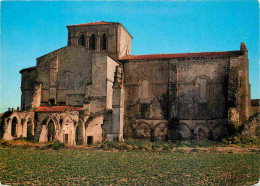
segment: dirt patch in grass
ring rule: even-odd
[[[191,143],[185,142],[178,142],[174,143],[170,142],[153,142],[137,140],[133,140],[122,142],[108,142],[98,143],[91,145],[67,146],[64,144],[57,141],[53,142],[40,143],[26,140],[27,139],[17,139],[19,140],[9,141],[0,140],[0,148],[8,148],[13,147],[18,148],[46,150],[49,149],[58,150],[62,149],[71,151],[75,150],[80,151],[82,150],[87,151],[109,151],[113,152],[122,151],[129,152],[133,151],[152,152],[168,152],[191,153],[235,153],[233,154],[240,153],[256,153],[260,152],[259,146],[255,145],[244,145],[244,146],[232,144],[228,145],[224,145],[223,143],[209,142]]]

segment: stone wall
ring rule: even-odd
[[[34,89],[35,82],[37,74],[36,73],[36,68],[32,68],[27,70],[21,71],[22,76],[21,85],[22,96],[21,97],[21,110],[25,110],[31,108],[31,104],[33,99]]]
[[[41,100],[42,105],[48,105],[51,98],[56,100],[55,104],[62,105],[67,105],[82,106],[87,98],[91,99],[91,112],[95,112],[106,108],[106,101],[111,104],[112,100],[108,101],[106,98],[107,92],[112,90],[110,84],[113,83],[113,78],[115,67],[119,64],[104,54],[88,50],[81,46],[70,45],[70,46],[54,51],[37,59],[37,82],[42,83]],[[52,71],[52,64],[55,63],[57,67],[56,71]]]
[[[260,114],[259,112],[251,116],[250,117],[247,121],[243,123],[242,128],[242,132],[241,134],[245,136],[252,137],[256,137],[260,138]]]
[[[37,59],[37,82],[42,83],[42,93],[41,100],[42,104],[48,104],[50,98],[56,98],[56,104],[79,105],[83,105],[84,100],[85,96],[85,90],[86,84],[92,83],[92,64],[94,59],[92,58],[93,54],[92,52],[87,50],[83,47],[77,46],[70,46],[55,51],[41,57]],[[58,63],[57,68],[56,74],[52,71],[51,67],[54,62]],[[50,95],[54,93],[56,95]],[[53,92],[52,90],[56,90]]]
[[[114,23],[110,24],[94,25],[76,26],[68,27],[68,45],[78,45],[78,40],[81,35],[84,35],[85,39],[86,48],[90,50],[89,44],[89,40],[92,34],[95,34],[96,38],[96,49],[94,50],[98,51],[108,53],[108,55],[115,59],[119,59],[119,57],[121,57],[125,55],[130,55],[131,53],[131,41],[132,37],[124,27],[119,23]],[[104,33],[105,33],[107,37],[107,50],[101,50],[100,44],[102,35]]]
[[[119,34],[118,32],[119,39],[117,40],[119,40],[119,44],[118,59],[119,59],[124,56],[127,55],[131,55],[131,43],[132,37],[128,32],[123,26],[119,26],[118,30]]]
[[[251,111],[250,116],[260,112],[260,108],[259,103],[260,105],[260,99],[252,99],[251,102]]]
[[[241,43],[241,52],[244,54],[239,57],[233,57],[230,59],[229,74],[228,94],[229,116],[229,123],[233,123],[236,127],[237,128],[242,125],[242,123],[246,121],[249,117],[251,109],[250,99],[250,94],[249,73],[249,64],[246,47],[244,43]]]
[[[127,137],[148,138],[161,139],[161,134],[156,135],[156,129],[155,125],[164,121],[167,130],[162,130],[166,139],[212,139],[216,140],[220,139],[228,134],[228,113],[229,107],[228,96],[228,92],[230,80],[230,57],[189,58],[169,59],[159,59],[129,60],[124,63],[125,83],[126,94],[125,101],[125,118],[124,135]],[[241,96],[248,94],[248,82],[245,78],[243,86],[240,88]],[[246,58],[237,57],[233,59],[232,64],[239,65],[246,62]],[[246,72],[242,75],[247,78],[246,69],[241,67]],[[247,102],[240,101],[240,106]],[[243,96],[240,100],[246,100]],[[235,74],[234,77],[240,77]],[[232,83],[236,85],[237,81]]]

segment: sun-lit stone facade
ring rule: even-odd
[[[135,138],[155,140],[218,140],[224,137],[230,133],[230,126],[238,127],[249,118],[251,107],[247,49],[245,44],[241,43],[239,51],[172,54],[131,55],[131,45],[132,35],[118,22],[98,22],[67,26],[68,32],[68,45],[38,58],[36,66],[21,70],[22,78],[21,89],[22,93],[21,102],[21,110],[11,111],[6,113],[1,126],[2,137],[8,141],[19,137],[30,137],[39,142],[58,140],[70,145],[89,144],[106,140],[113,140],[120,141],[126,138]]]

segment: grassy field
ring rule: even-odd
[[[156,185],[160,184],[183,185],[251,185],[257,183],[259,176],[259,154],[255,153],[234,154],[222,153],[213,153],[193,152],[189,153],[175,152],[156,152],[132,151],[128,152],[116,151],[111,152],[99,150],[91,151],[93,150],[38,150],[18,148],[0,148],[0,182],[3,184],[56,184],[90,184],[101,185],[116,184],[120,185],[125,184],[141,184]]]

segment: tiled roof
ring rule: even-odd
[[[84,109],[82,107],[66,106],[42,106],[38,107],[35,111],[36,112],[63,112],[68,109],[69,110],[76,111]]]
[[[20,71],[21,74],[23,71],[28,71],[36,69],[36,66],[32,66],[34,67],[25,68],[21,70]]]
[[[242,55],[241,51],[229,51],[225,52],[209,52],[191,53],[187,53],[169,54],[158,54],[140,55],[131,55],[125,56],[119,59],[122,60],[134,60],[151,59],[159,59],[176,58],[185,58],[202,57],[212,57],[225,56],[238,55]]]
[[[80,26],[96,25],[100,25],[113,24],[113,22],[97,21],[99,22],[86,23],[73,25],[69,25],[66,27]]]
[[[259,106],[260,99],[251,99],[251,106]]]

